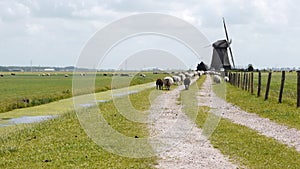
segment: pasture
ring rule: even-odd
[[[295,72],[287,72],[286,75],[285,85],[283,93],[282,103],[278,103],[278,99],[280,87],[281,79],[281,72],[273,72],[271,82],[268,100],[264,101],[264,95],[266,90],[266,86],[268,73],[266,72],[262,72],[262,81],[261,96],[257,98],[257,84],[258,74],[254,72],[254,93],[252,94],[237,87],[227,84],[226,100],[232,103],[249,112],[255,113],[259,115],[270,119],[281,124],[300,129],[300,109],[296,107],[296,99],[297,95],[296,91],[297,83],[297,77]]]
[[[6,132],[0,132],[0,141],[2,146],[0,148],[0,168],[13,168],[17,166],[20,168],[56,168],[60,167],[73,168],[153,168],[159,162],[157,157],[139,159],[122,157],[108,152],[97,145],[90,139],[80,125],[78,119],[73,111],[71,111],[57,118],[40,123],[8,128]],[[227,119],[222,118],[215,130],[209,138],[213,147],[218,149],[225,155],[229,157],[229,160],[239,165],[240,168],[297,168],[300,164],[300,155],[296,150],[278,142],[272,138],[266,137],[256,131],[234,123]],[[135,138],[144,138],[149,137],[149,130],[146,124],[131,121],[125,118],[118,110],[113,101],[98,104],[102,114],[111,127],[124,135]],[[184,112],[192,119],[196,119],[195,122],[199,128],[203,128],[205,134],[205,121],[209,118],[214,118],[214,114],[210,113],[210,107],[197,107],[196,94],[199,89],[205,81],[206,76],[202,76],[197,82],[190,86],[189,90],[181,91],[181,96],[178,100],[178,104],[182,104]],[[269,117],[273,116],[290,106],[286,103],[281,104],[275,103],[271,100],[263,101],[263,98],[258,98],[250,93],[233,86],[226,84],[227,88],[227,100],[241,104],[241,107],[249,110],[258,106],[264,107],[262,109],[268,110]],[[119,102],[127,103],[124,99],[129,98],[133,106],[138,110],[148,110],[151,105],[151,101],[159,95],[168,91],[160,91],[150,88],[137,93],[131,94],[127,97],[123,97],[119,98]],[[285,120],[289,122],[294,120],[288,116]],[[221,85],[213,85],[216,90]],[[281,118],[288,115],[282,114]],[[284,108],[277,108],[282,105]],[[296,111],[295,107],[287,110],[292,109]],[[195,110],[199,114],[194,114]]]
[[[9,111],[15,109],[39,105],[71,97],[72,95],[72,72],[67,73],[63,72],[57,73],[52,73],[51,76],[37,76],[43,73],[36,73],[18,72],[15,76],[11,76],[10,73],[1,73],[5,76],[0,78],[0,113]],[[97,72],[95,80],[95,92],[105,91],[108,90],[127,86],[127,83],[130,83],[130,85],[134,85],[146,83],[154,81],[158,78],[163,77],[163,74],[154,74],[151,72],[143,72],[147,77],[142,77],[137,74],[133,77],[121,76],[118,77],[123,79],[119,80],[117,84],[113,83],[114,86],[110,85],[114,74],[110,72]],[[94,79],[94,76],[88,74],[85,76],[81,76],[82,80]],[[78,93],[84,94],[89,92],[91,90],[87,89],[85,91],[81,91]],[[68,77],[65,77],[65,73],[69,75]],[[134,75],[134,72],[130,73]],[[27,99],[30,102],[26,102]]]

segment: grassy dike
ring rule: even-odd
[[[75,113],[73,112],[69,112],[55,119],[33,125],[5,135],[1,135],[0,144],[0,168],[106,168],[153,168],[153,165],[156,164],[156,157],[138,159],[122,157],[108,152],[104,150],[93,142],[86,134],[80,125]],[[140,137],[147,137],[148,133],[146,124],[139,123],[130,121],[121,116],[116,109],[113,102],[103,103],[99,106],[103,115],[107,121],[114,129],[131,137],[137,136]],[[150,105],[148,97],[153,89],[148,89],[136,94],[129,95],[132,102],[136,109],[143,110],[149,109]]]
[[[250,168],[299,168],[300,164],[300,154],[294,149],[277,142],[276,140],[261,135],[255,131],[243,126],[235,124],[226,119],[221,119],[217,127],[213,133],[209,138],[210,141],[213,146],[221,151],[224,155],[228,156],[234,163],[239,164],[241,167]],[[197,117],[195,122],[199,128],[203,128],[206,120],[210,115],[208,107],[200,107]],[[198,91],[188,90],[181,93],[181,98],[189,98],[185,96],[187,96],[195,93]],[[197,80],[197,84],[200,88],[205,80],[205,76]],[[183,108],[187,115],[192,116],[189,115],[190,107],[186,106]],[[190,101],[182,99],[182,103],[185,105]],[[195,89],[192,86],[191,89]]]
[[[286,103],[280,104],[274,101],[270,100],[264,101],[264,97],[262,96],[258,98],[256,95],[252,95],[251,93],[244,91],[236,87],[227,84],[227,101],[233,103],[233,104],[238,106],[242,109],[246,111],[251,113],[255,113],[261,116],[262,117],[267,118],[278,123],[286,125],[297,129],[300,130],[300,109],[295,106],[291,106],[291,105]]]

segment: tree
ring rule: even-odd
[[[207,67],[202,61],[199,65],[198,63],[197,70],[198,71],[207,71]]]
[[[251,71],[250,72],[254,71],[254,68],[252,64],[248,64],[248,66],[247,71]]]

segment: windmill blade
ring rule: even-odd
[[[231,55],[231,59],[233,66],[233,68],[235,68],[235,64],[234,61],[231,47],[229,47],[230,55]]]
[[[228,43],[229,41],[229,39],[227,30],[224,17],[223,18],[223,23],[226,37],[227,41]]]
[[[209,45],[203,46],[203,48],[207,48],[212,46],[210,43]]]
[[[226,37],[229,48],[230,53],[231,57],[232,65],[233,63],[233,68],[235,68],[235,65],[233,57],[232,50],[230,46],[230,45],[232,41],[231,38],[229,41],[229,38],[226,26],[224,16],[223,19],[223,23]]]

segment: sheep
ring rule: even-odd
[[[187,77],[182,73],[181,73],[178,75],[181,79],[181,81],[185,81],[183,80]]]
[[[144,74],[140,74],[141,77],[145,78],[147,76]]]
[[[15,76],[16,74],[15,73],[11,73],[11,76]]]
[[[222,83],[221,82],[221,77],[218,75],[214,75],[213,77],[213,81],[218,84]]]
[[[65,74],[64,77],[69,77],[69,75],[67,74]]]
[[[184,80],[185,89],[188,90],[189,88],[189,86],[191,82],[190,77],[186,77]]]
[[[162,90],[163,88],[163,80],[161,79],[157,79],[156,82],[156,89],[158,90]]]
[[[27,103],[27,104],[31,101],[27,98],[23,98],[22,101],[23,103]]]
[[[176,85],[179,85],[181,81],[181,78],[178,76],[172,76],[173,80]]]
[[[225,76],[224,79],[225,82],[229,82],[229,77],[227,76]]]
[[[0,77],[4,77],[4,75],[2,74],[0,74]]]
[[[166,77],[165,77],[163,81],[164,83],[165,88],[168,90],[170,90],[170,86],[174,83],[173,78],[172,78],[168,76]]]

